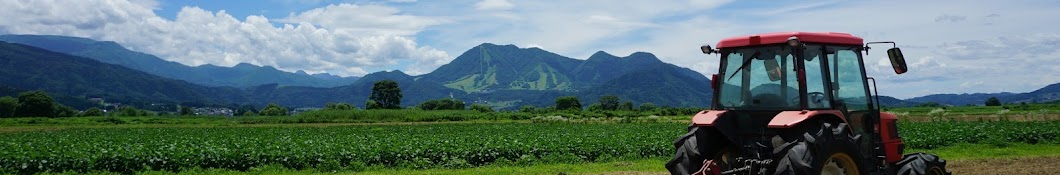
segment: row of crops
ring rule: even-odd
[[[293,169],[314,169],[324,171],[359,171],[371,167],[394,168],[465,168],[492,164],[509,165],[522,165],[538,163],[571,163],[638,159],[650,157],[667,157],[673,155],[672,140],[683,133],[687,125],[676,123],[625,124],[521,123],[496,124],[442,124],[311,127],[157,128],[92,128],[49,131],[0,133],[0,174],[48,172],[84,172],[105,171],[128,173],[148,170],[179,171],[190,168],[219,168],[241,170],[267,165],[278,165]],[[927,149],[961,143],[1057,143],[1060,132],[1060,121],[1046,122],[945,122],[901,123],[900,128],[908,147]]]
[[[340,127],[245,127],[223,128],[107,128],[11,133],[0,133],[0,173],[21,173],[74,171],[78,172],[107,171],[126,173],[148,170],[177,171],[192,167],[243,170],[258,166],[273,164],[295,169],[315,168],[323,171],[342,170],[358,171],[370,166],[416,168],[450,167],[455,168],[470,167],[496,163],[525,164],[542,162],[571,163],[590,161],[652,157],[671,154],[670,141],[684,131],[686,125],[674,124],[512,124],[445,124],[346,126]]]

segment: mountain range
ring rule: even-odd
[[[258,106],[273,102],[292,107],[319,107],[330,102],[344,102],[363,107],[374,82],[382,80],[397,81],[404,95],[402,106],[411,106],[427,100],[443,98],[456,98],[467,102],[487,104],[499,109],[513,109],[526,105],[542,107],[552,105],[557,96],[577,96],[584,105],[594,103],[603,95],[617,95],[624,101],[678,107],[701,107],[709,105],[711,95],[710,80],[698,72],[663,62],[651,53],[638,52],[622,57],[600,51],[583,60],[563,56],[537,48],[522,48],[512,45],[481,44],[466,51],[449,63],[427,74],[413,76],[400,71],[385,71],[368,74],[362,77],[341,77],[325,74],[311,75],[300,72],[293,73],[247,64],[225,67],[207,65],[191,67],[127,49],[113,42],[61,36],[2,35],[0,46],[0,95],[10,95],[29,90],[46,90],[62,103],[82,109],[93,104],[84,100],[90,98],[105,98],[109,102],[145,105],[190,103],[224,105],[237,105],[246,104]],[[927,102],[955,105],[980,104],[990,97],[996,97],[1007,103],[1022,102],[1046,102],[1060,99],[1060,83],[1027,93],[970,94],[937,94],[903,100],[885,96],[879,98],[884,106],[912,106]]]
[[[43,35],[0,35],[0,41],[23,44],[53,51],[92,59],[106,63],[114,64],[167,78],[182,80],[201,85],[214,86],[248,87],[274,83],[287,86],[330,87],[334,87],[352,84],[359,77],[341,77],[325,73],[309,75],[303,71],[293,72],[284,72],[270,66],[257,66],[245,63],[241,63],[231,67],[224,67],[207,64],[193,67],[175,62],[164,60],[156,56],[130,50],[112,41],[96,41],[91,39],[65,36]]]
[[[0,74],[5,75],[0,87],[13,91],[44,90],[68,100],[62,103],[81,103],[88,98],[104,98],[108,101],[132,104],[172,103],[241,104],[262,105],[273,102],[292,107],[318,107],[330,102],[346,102],[362,107],[374,82],[381,80],[396,80],[404,93],[403,106],[411,106],[430,99],[455,98],[470,102],[488,104],[500,109],[513,109],[524,105],[550,106],[556,97],[572,95],[577,96],[586,104],[592,103],[604,95],[616,95],[625,101],[640,103],[652,103],[662,106],[707,106],[710,96],[709,79],[694,71],[663,62],[650,53],[638,52],[622,58],[601,51],[586,60],[573,59],[536,48],[522,48],[512,45],[483,44],[470,49],[452,62],[428,74],[414,76],[398,71],[387,71],[368,74],[346,85],[331,87],[300,86],[273,82],[252,86],[212,84],[207,81],[194,81],[164,76],[174,76],[187,71],[198,70],[210,77],[221,79],[234,76],[209,69],[228,69],[227,71],[262,68],[244,64],[229,68],[211,66],[185,67],[177,66],[173,69],[144,69],[180,63],[164,61],[153,56],[128,50],[112,42],[103,42],[71,37],[6,35],[1,40],[21,39],[19,43],[2,42],[0,49],[4,54],[0,61],[4,70]],[[20,43],[37,43],[38,46]],[[672,93],[680,90],[688,93]]]

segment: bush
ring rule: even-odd
[[[445,99],[438,99],[426,101],[418,105],[417,107],[424,110],[465,110],[465,104],[462,100],[447,98]]]
[[[101,109],[93,107],[84,111],[81,115],[82,116],[104,116],[104,112]]]
[[[471,109],[475,111],[488,113],[490,112],[494,112],[494,110],[490,107],[486,105],[482,104],[472,104],[471,107]]]
[[[352,110],[357,108],[352,105],[347,103],[327,103],[324,109],[325,110]]]
[[[289,110],[285,107],[280,106],[274,103],[270,103],[258,113],[263,116],[286,116]]]

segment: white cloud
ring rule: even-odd
[[[293,13],[287,17],[277,21],[288,23],[300,23],[304,22],[339,31],[361,34],[382,34],[413,35],[420,31],[425,27],[444,23],[445,20],[440,19],[400,14],[400,10],[395,8],[381,5],[366,5],[338,4],[310,10],[295,14]]]
[[[481,1],[475,4],[475,8],[479,10],[506,10],[511,9],[515,7],[512,3],[507,0],[481,0]]]
[[[400,14],[396,9],[380,6],[333,5],[290,16],[286,21],[290,23],[277,27],[267,18],[260,16],[249,16],[242,20],[228,14],[224,11],[213,12],[194,7],[183,7],[173,21],[154,15],[150,3],[132,3],[125,1],[20,1],[6,0],[1,4],[8,4],[0,8],[0,15],[20,17],[0,19],[0,32],[15,34],[42,34],[75,36],[114,41],[132,49],[156,55],[164,59],[190,65],[212,64],[223,66],[233,66],[241,62],[274,67],[287,71],[304,70],[309,73],[325,72],[344,76],[363,75],[373,71],[396,68],[412,70],[407,72],[414,74],[425,73],[451,60],[446,52],[417,44],[413,39],[403,36],[414,34],[424,27],[437,24],[438,20]]]

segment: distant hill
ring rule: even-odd
[[[914,102],[898,99],[893,97],[887,96],[878,96],[879,103],[883,106],[888,107],[909,107],[919,105],[923,103],[921,103]]]
[[[709,105],[712,97],[712,91],[710,88],[710,80],[703,76],[697,73],[694,75],[685,74],[690,70],[667,64],[665,65],[657,65],[640,70],[634,71],[624,74],[584,91],[580,96],[592,103],[597,102],[600,97],[606,95],[616,95],[625,100],[630,100],[641,103],[648,102],[653,103],[657,105],[661,104],[671,106],[692,106],[705,107]]]
[[[1051,102],[1060,100],[1060,83],[1055,83],[1057,84],[1052,84],[1031,92],[1015,94],[1004,96],[998,97],[1002,102],[1009,103],[1019,103],[1023,102],[1034,103]]]
[[[204,65],[193,67],[174,62],[164,60],[156,56],[130,50],[114,42],[108,41],[97,41],[85,38],[43,35],[0,35],[0,41],[4,41],[28,45],[62,53],[94,59],[101,62],[120,65],[133,69],[168,78],[183,80],[197,84],[209,86],[222,86],[247,87],[273,83],[286,86],[333,87],[352,84],[359,77],[340,77],[328,74],[309,75],[304,72],[293,73],[281,71],[269,66],[262,67],[244,63],[231,67],[223,67],[211,65]]]
[[[183,81],[164,78],[121,66],[99,62],[92,59],[74,56],[25,45],[4,42],[0,42],[0,82],[9,89],[28,90],[43,90],[58,96],[68,96],[83,99],[91,97],[99,97],[113,100],[112,102],[132,103],[147,102],[201,102],[219,104],[245,102],[250,100],[241,89],[231,88],[208,87],[190,83]]]
[[[1005,96],[1012,95],[1012,93],[975,93],[973,94],[936,94],[906,99],[906,101],[921,103],[934,102],[942,104],[954,105],[958,106],[971,104],[982,105],[985,101],[991,97],[1000,97]]]
[[[995,97],[1004,103],[1020,103],[1024,102],[1031,103],[1037,103],[1050,102],[1060,100],[1060,83],[1056,83],[1044,87],[1034,91],[1023,93],[1012,93],[1008,92],[996,93],[984,93],[962,94],[936,94],[906,99],[906,101],[916,102],[920,103],[933,102],[950,105],[983,105],[988,98]]]

